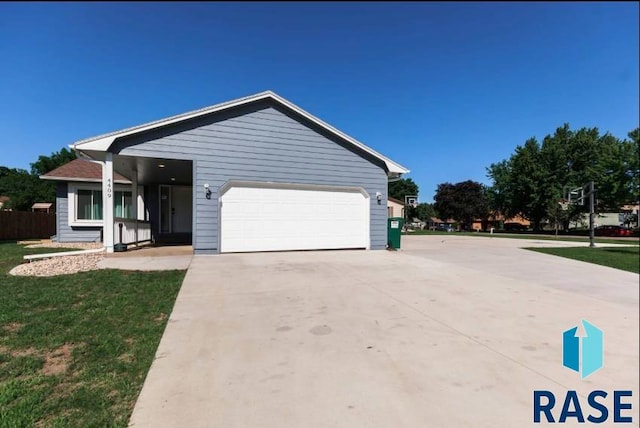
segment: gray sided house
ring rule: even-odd
[[[91,164],[102,173],[91,181],[73,180],[57,169],[40,178],[59,180],[57,204],[59,241],[102,240],[107,250],[112,252],[114,244],[151,240],[155,242],[191,243],[196,254],[231,252],[329,249],[349,248],[384,249],[387,243],[387,179],[399,177],[408,170],[308,113],[272,92],[262,93],[112,133],[80,141],[71,145],[84,165]]]

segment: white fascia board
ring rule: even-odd
[[[266,91],[254,95],[234,100],[186,113],[137,126],[101,136],[79,141],[70,145],[73,150],[90,150],[102,152],[106,152],[116,139],[122,137],[146,131],[180,122],[204,115],[269,98],[290,109],[333,134],[345,140],[364,151],[383,161],[391,174],[407,174],[409,170],[342,132],[271,91]]]
[[[39,178],[45,180],[61,181],[76,182],[88,182],[92,183],[97,182],[99,183],[103,181],[100,179],[92,179],[73,177],[53,177],[40,175]],[[119,180],[114,180],[114,183],[125,184],[131,184],[131,181]]]

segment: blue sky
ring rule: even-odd
[[[572,127],[595,126],[622,138],[639,124],[639,53],[638,3],[264,3],[162,3],[0,3],[0,110],[1,166],[26,168],[41,154],[48,154],[81,139],[269,89],[412,170],[409,176],[420,185],[420,201],[431,202],[438,183],[472,180],[488,183],[485,167],[509,156],[517,146],[533,135],[541,139],[567,121]]]

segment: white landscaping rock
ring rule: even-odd
[[[99,262],[104,258],[104,254],[93,254],[55,257],[23,264],[16,266],[8,274],[19,276],[35,276],[42,277],[76,273],[85,271],[96,270]],[[60,247],[66,247],[66,244],[61,244]]]

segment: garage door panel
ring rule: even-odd
[[[360,192],[327,191],[292,189],[233,187],[221,197],[221,252],[269,251],[352,248],[368,248],[369,220],[369,200]]]

